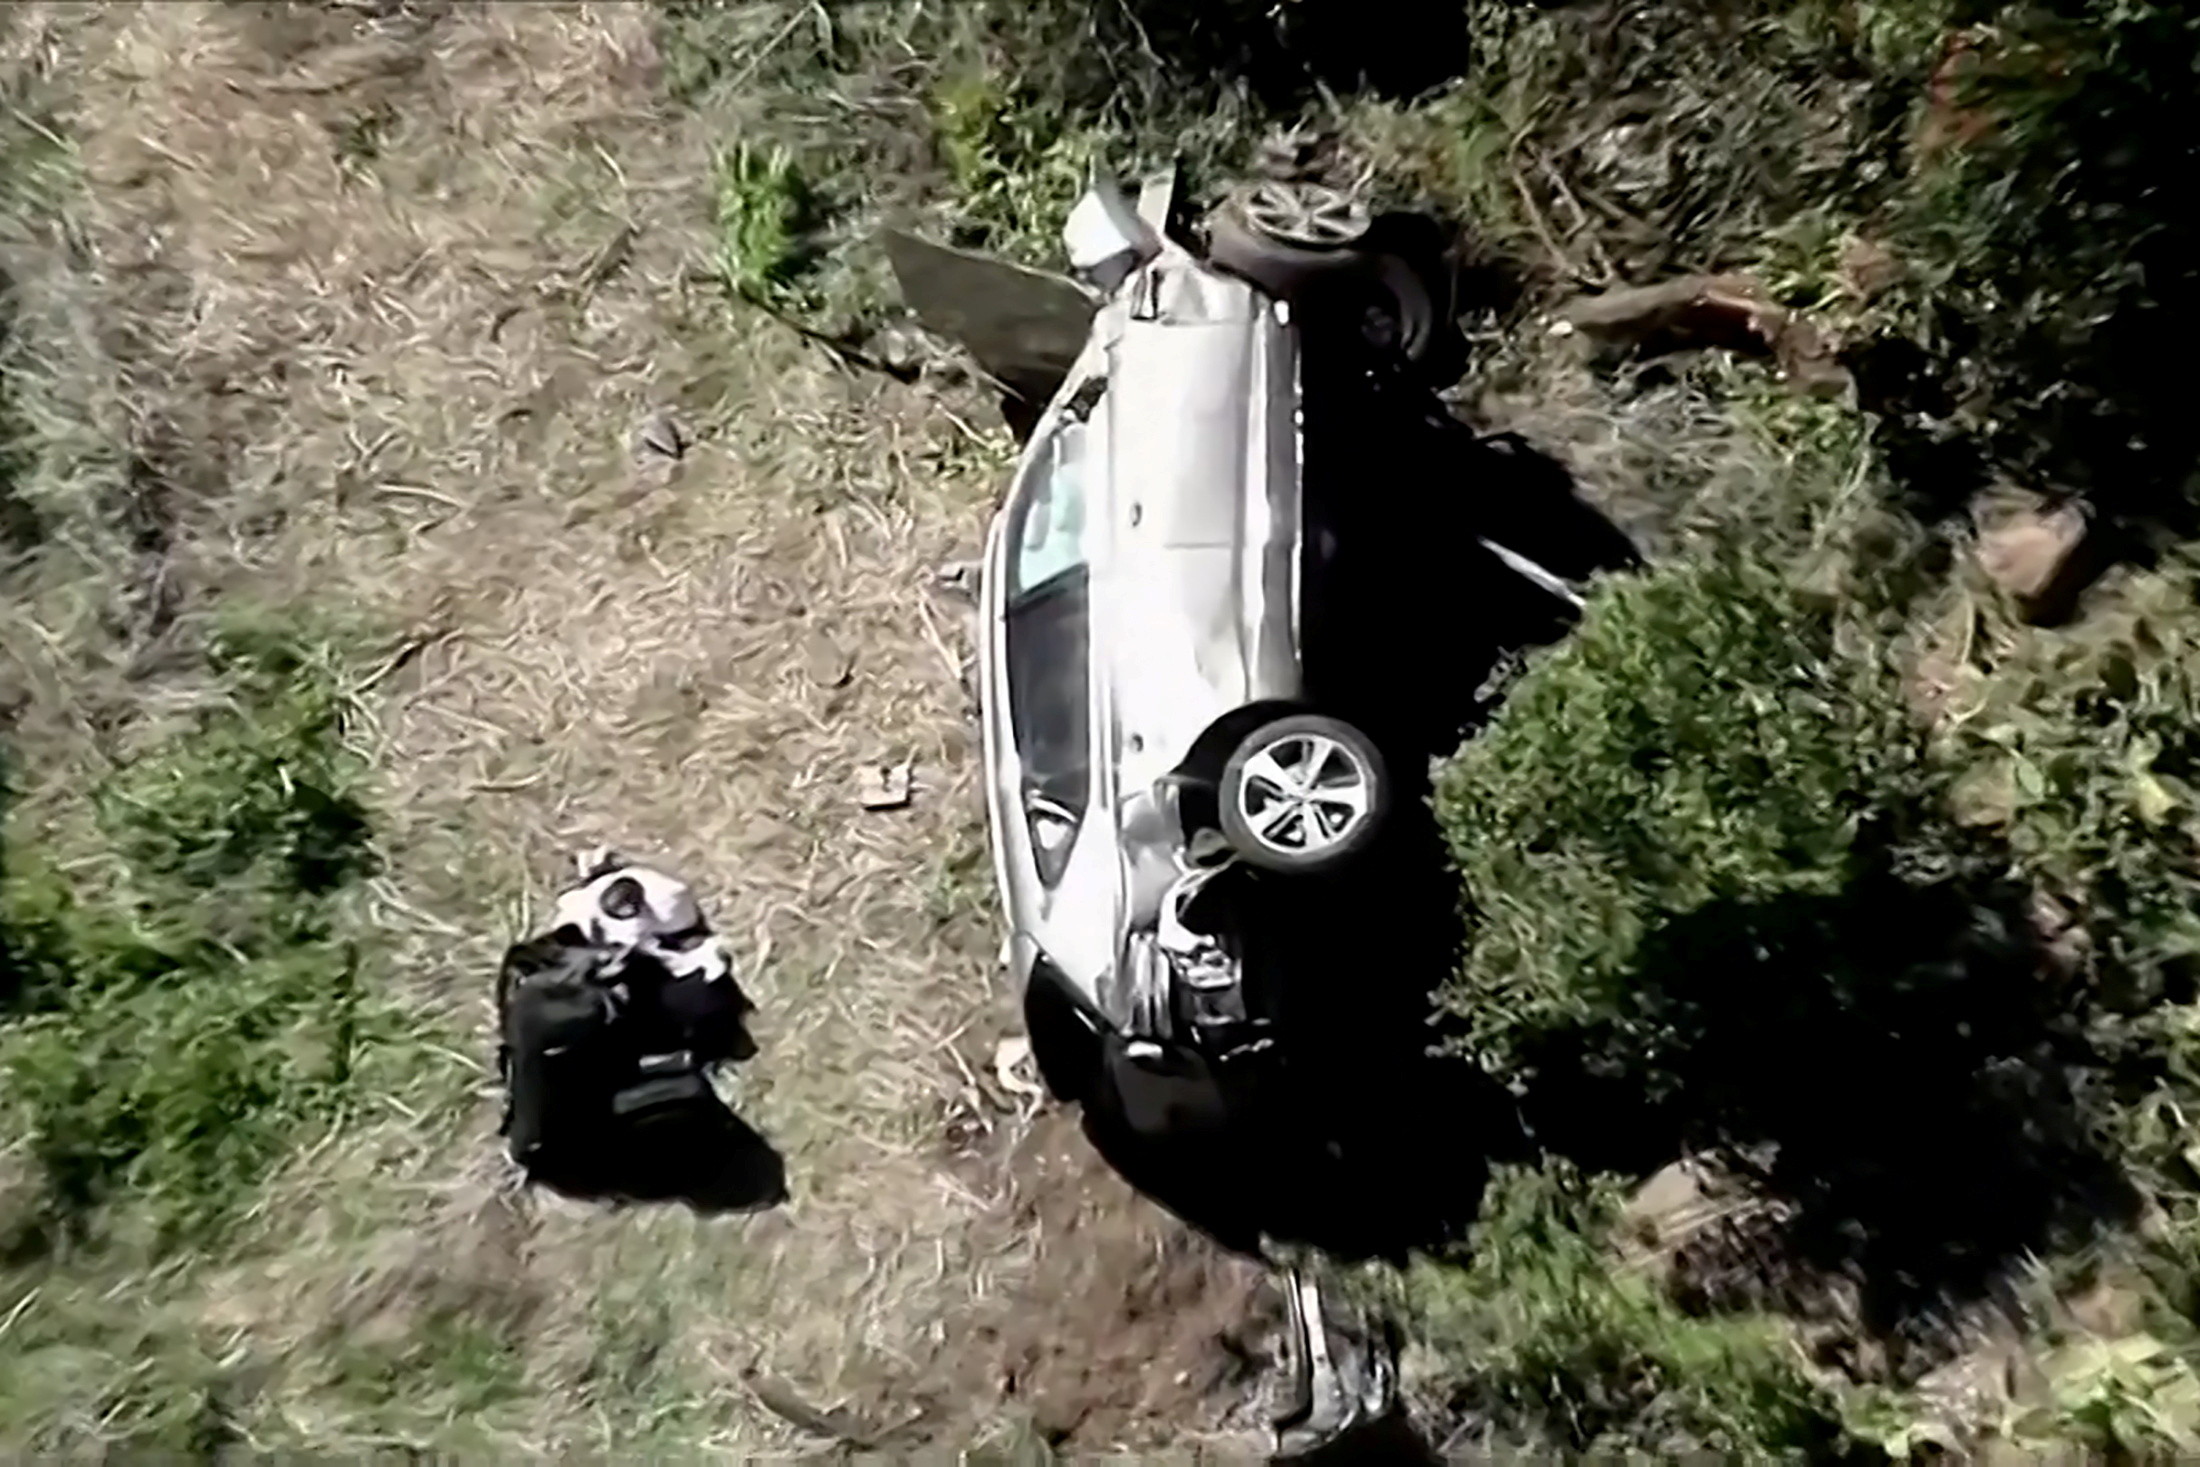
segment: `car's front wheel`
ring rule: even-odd
[[[1025,1023],[1035,1065],[1045,1088],[1058,1103],[1081,1104],[1091,1097],[1100,1078],[1104,1057],[1104,1043],[1092,1022],[1081,1013],[1060,978],[1042,956],[1027,981],[1024,997]]]
[[[1242,858],[1253,865],[1288,874],[1313,874],[1333,870],[1366,851],[1388,813],[1389,777],[1379,752],[1365,734],[1338,719],[1316,714],[1298,714],[1271,721],[1244,738],[1226,762],[1218,790],[1222,831]]]

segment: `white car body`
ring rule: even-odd
[[[1088,341],[1033,433],[989,531],[981,573],[980,690],[991,845],[1010,928],[1010,971],[1021,986],[1042,956],[1093,1015],[1130,1034],[1167,1024],[1168,994],[1152,991],[1161,969],[1144,951],[1161,934],[1166,898],[1188,896],[1209,867],[1190,858],[1175,782],[1208,736],[1234,714],[1293,706],[1304,692],[1298,633],[1302,542],[1298,344],[1287,305],[1206,264],[1158,230],[1147,230],[1135,264],[1097,308]],[[1033,793],[1057,773],[1039,769],[1019,740],[1017,698],[1039,696],[1013,664],[1024,569],[1051,566],[1033,517],[1066,508],[1049,497],[1078,498],[1074,545],[1053,552],[1059,563],[1082,562],[1088,620],[1084,734],[1088,783],[1065,854],[1055,848],[1065,822],[1032,812]]]

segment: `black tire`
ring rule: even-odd
[[[1217,789],[1222,831],[1244,861],[1282,874],[1311,875],[1335,871],[1363,854],[1378,837],[1390,811],[1391,785],[1385,762],[1369,737],[1350,725],[1322,714],[1295,714],[1269,722],[1242,739],[1226,763]],[[1321,766],[1312,771],[1316,789],[1336,792],[1334,799],[1284,791],[1260,771],[1263,754],[1292,770],[1303,766],[1280,757],[1297,745]],[[1255,821],[1268,810],[1296,801],[1300,818],[1285,825],[1302,833],[1300,843],[1264,834]],[[1344,767],[1336,761],[1348,762],[1351,783],[1359,790],[1358,809],[1341,828],[1330,830],[1326,819],[1354,803],[1342,795],[1346,782],[1321,778]],[[1333,746],[1328,753],[1315,754],[1321,740]]]
[[[1207,257],[1212,264],[1294,304],[1341,299],[1356,286],[1359,295],[1371,287],[1380,292],[1380,306],[1394,328],[1397,350],[1417,364],[1430,356],[1440,336],[1437,307],[1425,274],[1405,257],[1390,252],[1353,249],[1319,249],[1280,242],[1259,233],[1232,208],[1225,207],[1210,222]]]
[[[1025,1027],[1041,1082],[1057,1102],[1080,1105],[1092,1097],[1101,1079],[1104,1059],[1103,1041],[1093,1024],[1060,986],[1060,981],[1036,967],[1028,981],[1023,1000]]]

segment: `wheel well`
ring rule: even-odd
[[[1210,784],[1219,778],[1229,756],[1245,737],[1262,726],[1279,718],[1312,711],[1302,703],[1286,700],[1272,700],[1245,706],[1222,716],[1202,732],[1176,771],[1181,776]]]

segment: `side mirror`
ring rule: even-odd
[[[1109,290],[1139,264],[1161,252],[1162,240],[1112,180],[1097,178],[1069,215],[1062,234],[1072,268]]]

